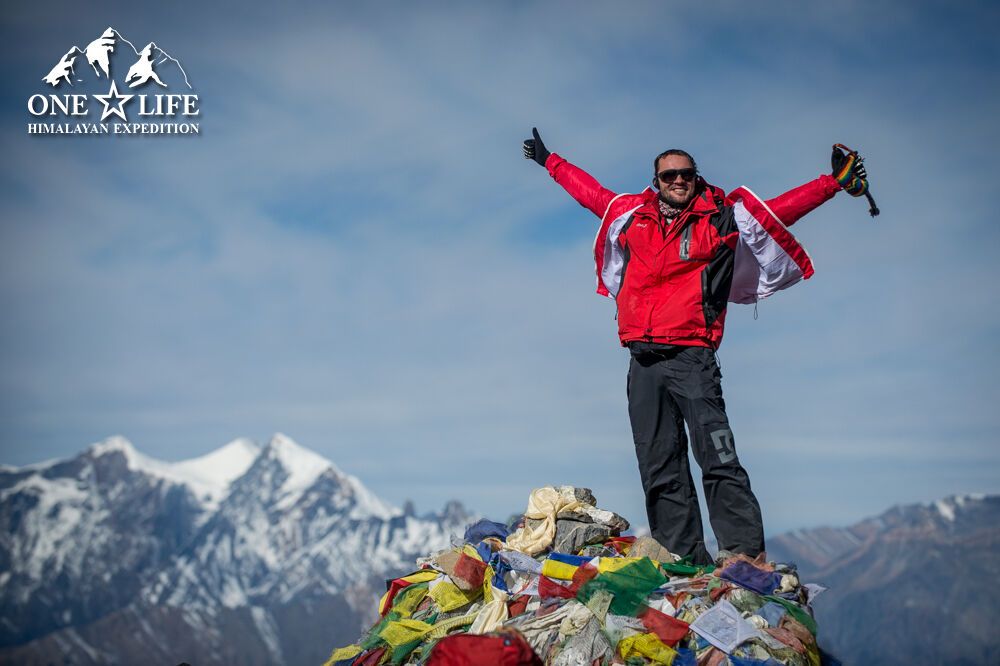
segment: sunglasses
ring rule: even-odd
[[[692,181],[695,177],[697,173],[696,169],[692,168],[686,168],[682,169],[668,169],[660,172],[656,175],[662,182],[669,183],[673,182],[678,175],[686,182]]]

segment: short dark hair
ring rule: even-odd
[[[658,163],[661,158],[672,155],[677,155],[685,157],[691,161],[692,165],[697,172],[698,169],[697,164],[694,158],[687,152],[681,149],[672,148],[665,151],[656,156],[653,163],[654,171],[654,178],[656,178],[658,174]]]

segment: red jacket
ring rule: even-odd
[[[807,252],[786,228],[834,195],[841,187],[832,176],[825,175],[764,203],[745,187],[728,194],[699,178],[694,200],[667,226],[658,207],[658,193],[649,188],[638,194],[615,194],[579,168],[554,153],[545,162],[550,175],[581,204],[602,219],[595,243],[598,293],[617,299],[619,336],[623,345],[636,340],[667,344],[718,347],[722,340],[727,302],[753,303],[812,275],[813,269]]]

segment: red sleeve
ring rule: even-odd
[[[834,196],[842,188],[832,175],[824,174],[813,180],[765,202],[774,214],[784,225],[789,227],[804,216]]]
[[[585,171],[567,161],[556,153],[551,153],[545,165],[552,178],[570,194],[576,201],[599,217],[603,216],[615,193],[605,188],[595,179]]]

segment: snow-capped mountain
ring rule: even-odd
[[[994,593],[1000,570],[1000,495],[956,495],[926,504],[899,506],[849,527],[799,530],[768,540],[768,554],[775,559],[796,562],[803,577],[830,587],[814,603],[822,644],[845,663],[906,664],[927,662],[931,654],[938,663],[963,664],[993,664],[1000,648],[996,626],[1000,618],[1000,606]]]
[[[446,548],[449,532],[464,527],[465,514],[457,522],[429,521],[409,516],[379,500],[355,478],[345,474],[323,458],[278,434],[263,450],[246,472],[236,481],[210,521],[172,567],[163,572],[148,590],[148,601],[192,608],[217,605],[233,608],[249,605],[287,602],[308,587],[336,593],[367,580],[372,573],[404,569],[426,548]]]
[[[70,661],[84,663],[129,662],[139,654],[157,652],[166,660],[206,663],[246,662],[247,654],[231,652],[230,643],[237,635],[241,645],[268,655],[265,663],[298,663],[295,632],[306,625],[293,617],[305,608],[324,608],[343,616],[347,632],[365,619],[351,609],[369,610],[383,578],[412,567],[415,557],[445,546],[471,519],[459,505],[450,505],[442,515],[420,518],[389,505],[323,457],[278,434],[263,447],[241,438],[203,457],[171,464],[140,454],[126,439],[117,436],[92,446],[73,459],[0,470],[0,607],[4,621],[0,625],[0,659]],[[125,628],[144,639],[131,652],[119,642]],[[186,641],[166,640],[180,632]],[[320,644],[328,647],[329,628]]]
[[[140,590],[148,572],[166,566],[207,518],[207,507],[183,480],[170,474],[169,466],[143,458],[122,438],[113,438],[91,447],[74,459],[19,469],[0,468],[0,560],[3,564],[0,579],[0,608],[5,622],[0,623],[0,645],[22,642],[58,627],[89,621],[130,602]]]
[[[896,541],[906,538],[922,538],[942,540],[975,532],[987,526],[997,527],[996,519],[1000,516],[1000,497],[977,494],[951,496],[928,503],[894,507],[876,517],[869,518],[849,527],[823,527],[791,531],[768,541],[768,552],[798,564],[811,572],[818,572],[841,561],[846,554],[866,549],[882,537],[891,534]]]

